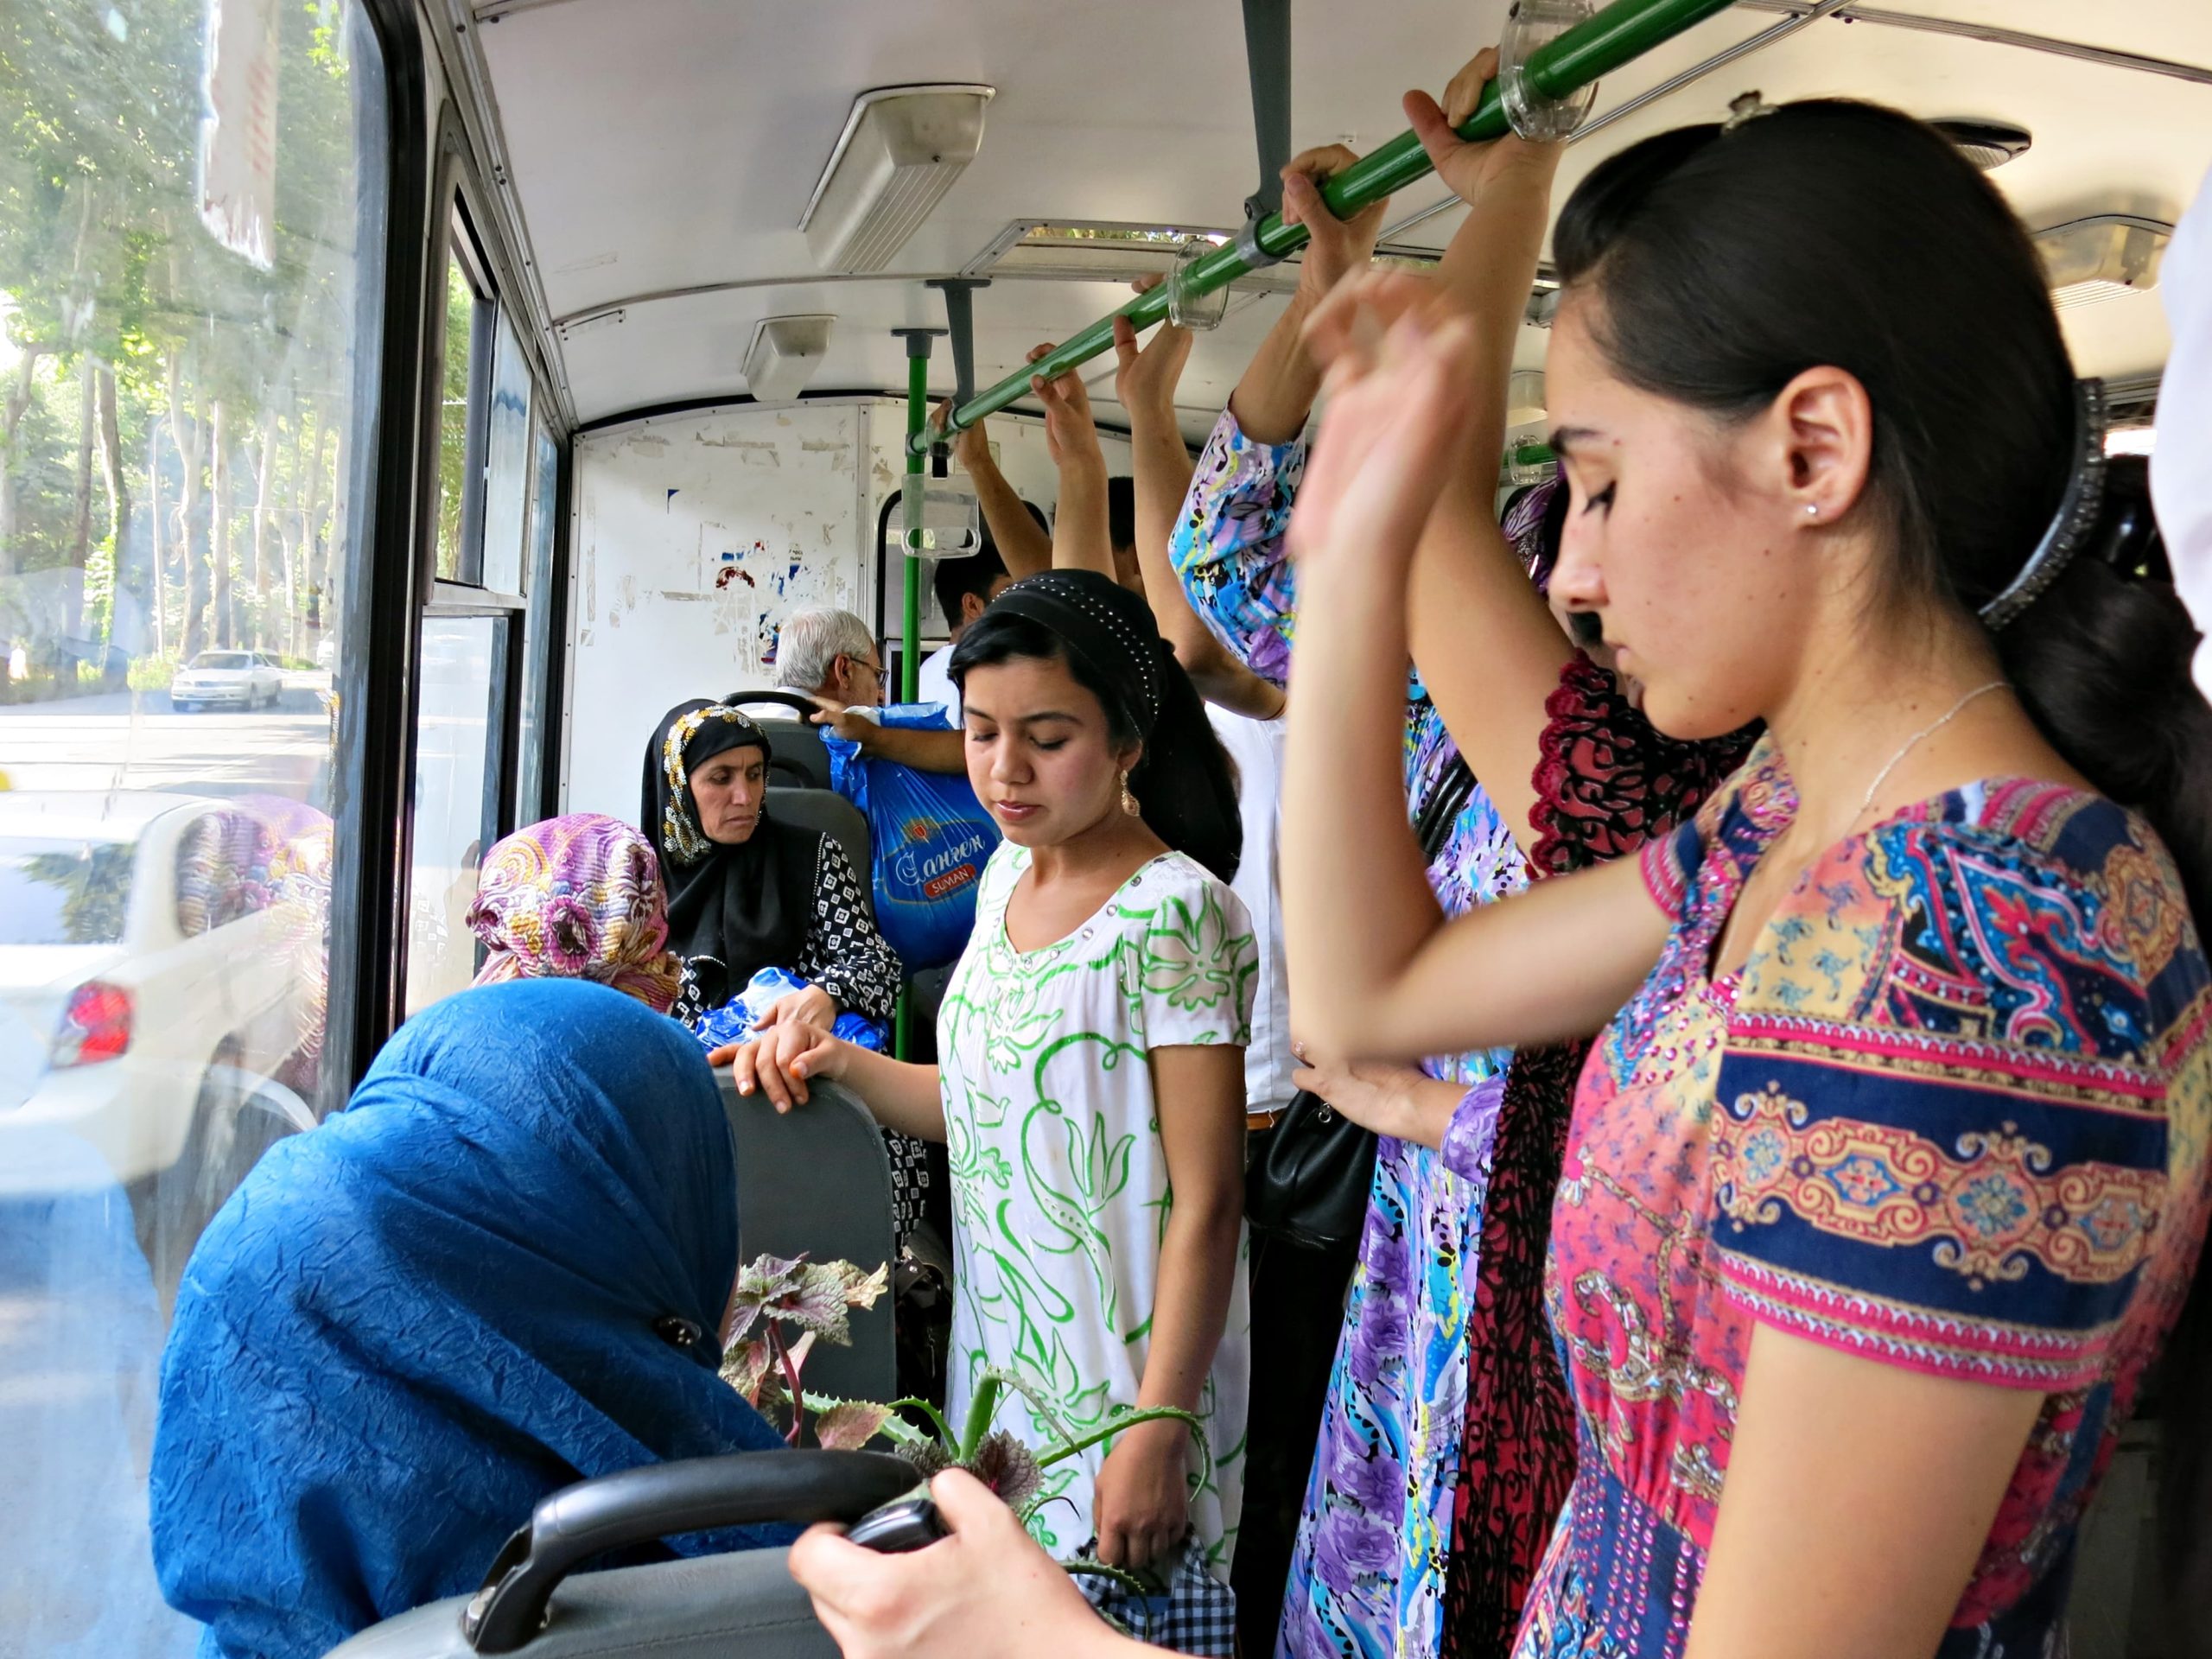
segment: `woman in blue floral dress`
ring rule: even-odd
[[[1374,1182],[1294,1548],[1277,1650],[1291,1656],[1431,1656],[1438,1651],[1467,1381],[1467,1334],[1490,1145],[1510,1051],[1497,1049],[1432,1058],[1416,1072],[1323,1067],[1312,1084],[1341,1107],[1354,1090],[1389,1096],[1433,1128],[1429,1141],[1379,1135]],[[1203,452],[1170,548],[1191,605],[1245,665],[1276,685],[1286,683],[1296,612],[1295,579],[1283,543],[1306,450],[1302,432],[1319,380],[1299,340],[1310,306],[1371,251],[1379,209],[1342,225],[1327,217],[1309,175],[1350,162],[1341,150],[1299,157],[1285,185],[1293,213],[1312,213],[1315,236],[1301,266],[1300,291],[1245,373]],[[1507,822],[1471,774],[1417,671],[1408,677],[1402,741],[1407,811],[1429,830],[1431,884],[1446,912],[1457,916],[1525,886],[1528,868]]]

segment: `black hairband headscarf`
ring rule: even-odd
[[[1242,834],[1234,776],[1197,690],[1158,631],[1147,602],[1108,576],[1091,571],[1054,570],[1024,579],[1005,588],[985,613],[1023,616],[1058,639],[1079,680],[1101,697],[1111,721],[1135,734],[1143,744],[1143,755],[1128,780],[1147,824],[1173,849],[1184,852],[1224,881],[1233,879],[1240,860]],[[956,648],[950,666],[956,680],[963,683],[968,669],[989,650],[990,632],[979,621]]]
[[[667,895],[670,950],[688,961],[702,957],[721,966],[721,976],[694,967],[700,995],[711,1006],[720,1006],[763,967],[793,968],[805,944],[821,836],[776,821],[764,807],[752,835],[741,844],[717,843],[706,835],[691,792],[690,776],[714,756],[738,747],[755,747],[766,758],[771,744],[760,727],[735,707],[693,699],[670,711],[658,726],[646,751],[640,823],[659,859]]]

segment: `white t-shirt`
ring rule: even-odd
[[[952,1185],[957,1288],[948,1378],[950,1420],[963,1421],[980,1377],[993,1368],[1021,1373],[1081,1435],[1139,1399],[1153,1325],[1162,1230],[1172,1196],[1152,1073],[1144,1056],[1154,1047],[1241,1044],[1256,965],[1244,907],[1230,890],[1182,853],[1164,853],[1135,871],[1090,918],[1056,944],[1018,952],[1005,936],[1004,912],[1031,853],[1007,842],[992,854],[978,885],[974,931],[947,988],[938,1023],[940,1084]],[[1241,1249],[1224,1327],[1197,1411],[1216,1462],[1212,1479],[1191,1494],[1190,1520],[1217,1577],[1225,1580],[1239,1515],[1249,1365],[1246,1282]],[[1108,1447],[1096,1446],[1047,1471],[1031,1530],[1063,1560],[1092,1536],[1094,1482]],[[1001,1424],[1035,1447],[1055,1435],[1011,1389],[1001,1401]]]
[[[1252,1038],[1244,1056],[1249,1112],[1276,1111],[1287,1104],[1297,1090],[1291,1079],[1297,1065],[1291,1052],[1287,982],[1278,875],[1278,828],[1285,723],[1282,719],[1260,721],[1209,704],[1206,709],[1216,733],[1238,769],[1243,852],[1232,888],[1252,918],[1260,968],[1252,1019]]]
[[[2158,397],[2156,445],[2149,468],[2154,509],[2179,594],[2205,640],[2197,649],[2193,671],[2199,689],[2212,697],[2212,173],[2209,173],[2194,204],[2178,225],[2161,265],[2159,289],[2173,340]]]
[[[962,725],[962,702],[958,690],[949,676],[949,661],[954,647],[950,641],[925,658],[918,667],[916,701],[924,703],[934,703],[945,708],[950,725],[957,728]]]

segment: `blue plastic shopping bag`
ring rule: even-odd
[[[855,746],[825,730],[834,786],[868,819],[873,845],[873,893],[878,926],[909,972],[947,963],[959,956],[972,930],[976,888],[983,867],[1001,837],[995,823],[962,775],[920,772],[890,761],[865,758]],[[880,710],[882,723],[899,728],[944,728],[944,710],[937,704],[899,704]]]
[[[725,1045],[746,1042],[754,1034],[760,1019],[785,995],[804,988],[808,982],[781,967],[768,967],[758,971],[737,996],[706,1014],[693,1033],[708,1053]],[[889,1052],[892,1037],[887,1022],[849,1012],[837,1015],[831,1035],[879,1052]]]

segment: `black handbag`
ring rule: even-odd
[[[1245,1215],[1251,1229],[1307,1249],[1338,1249],[1357,1244],[1363,1230],[1372,1179],[1376,1138],[1374,1133],[1338,1113],[1325,1100],[1308,1090],[1300,1090],[1282,1111],[1274,1126],[1257,1140],[1246,1173]],[[1419,816],[1416,830],[1425,862],[1437,857],[1472,791],[1475,781],[1464,760],[1456,759]]]

